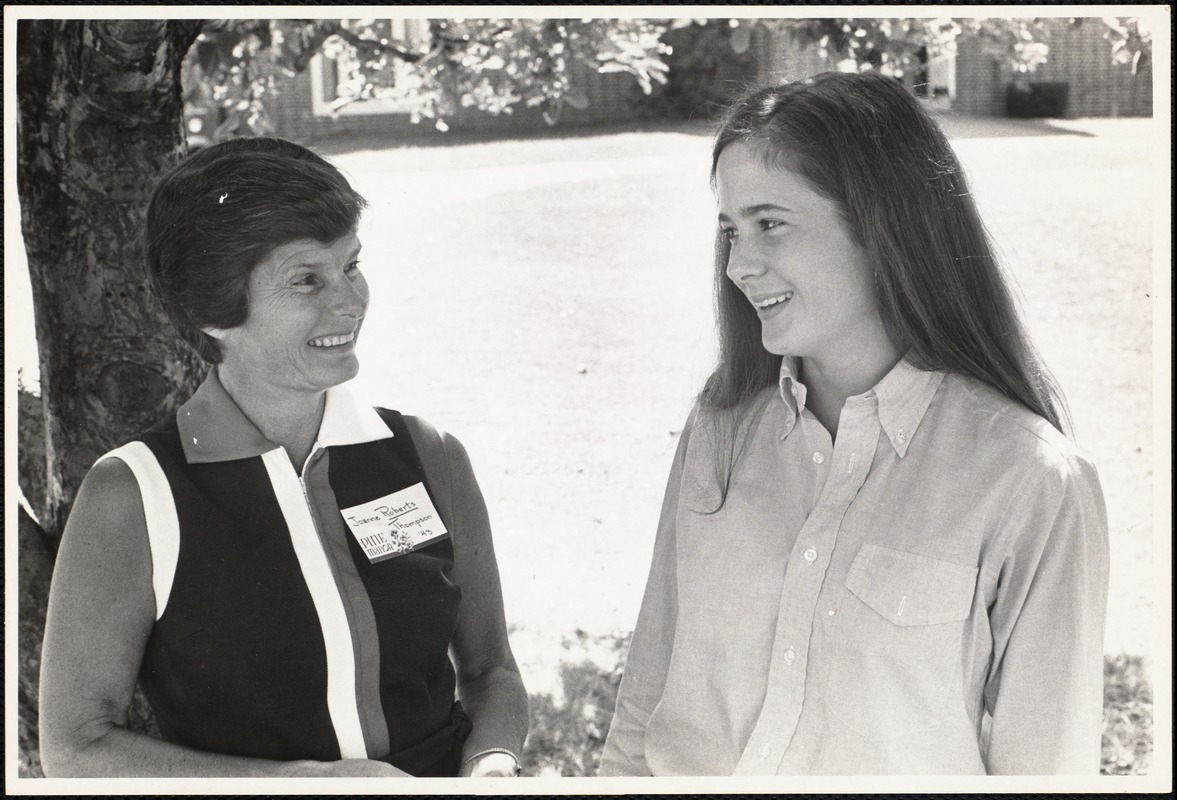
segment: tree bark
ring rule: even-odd
[[[41,387],[40,406],[22,424],[22,466],[43,441],[43,456],[34,467],[45,472],[23,484],[38,487],[28,499],[40,526],[23,517],[19,528],[20,588],[20,649],[19,708],[22,775],[37,775],[37,686],[48,584],[56,546],[82,478],[100,454],[131,439],[175,409],[194,389],[202,371],[200,359],[176,336],[148,288],[140,239],[154,178],[181,157],[185,148],[180,81],[182,60],[203,24],[194,20],[20,20],[17,25],[17,165],[22,227],[32,284]]]
[[[45,497],[34,510],[48,535],[58,537],[81,479],[101,453],[134,437],[173,409],[201,372],[199,359],[174,333],[148,288],[139,238],[154,177],[181,157],[184,146],[180,76],[182,59],[199,30],[200,22],[151,20],[25,20],[17,23],[18,177],[23,235],[31,274],[45,422]]]

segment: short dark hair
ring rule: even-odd
[[[328,244],[355,230],[366,202],[335,167],[304,146],[273,137],[237,138],[209,146],[187,157],[164,175],[156,187],[148,207],[144,238],[144,250],[149,281],[177,332],[210,364],[221,362],[219,342],[202,331],[201,327],[234,328],[244,323],[248,314],[247,286],[251,270],[275,248],[293,240],[309,238]]]
[[[754,90],[735,102],[723,118],[713,145],[712,178],[721,152],[732,142],[747,142],[763,148],[768,166],[787,169],[804,177],[816,191],[838,204],[849,228],[875,268],[881,318],[892,341],[919,368],[960,373],[975,377],[1035,412],[1063,431],[1069,426],[1064,398],[1031,342],[955,154],[936,122],[899,80],[879,74],[827,72],[800,81]],[[778,379],[780,360],[761,345],[759,318],[725,271],[730,248],[717,230],[715,287],[720,343],[720,358],[700,397],[703,407],[732,410]]]

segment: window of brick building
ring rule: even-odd
[[[382,85],[368,92],[362,92],[363,77],[359,69],[360,64],[351,47],[331,48],[332,55],[317,54],[311,61],[309,67],[311,80],[313,111],[316,116],[340,116],[386,114],[411,114],[413,104],[398,89],[412,71],[404,62],[393,58],[383,77]],[[374,20],[371,25],[374,30],[413,51],[425,50],[429,41],[429,21],[425,19],[402,19]],[[360,92],[365,96],[355,99]]]

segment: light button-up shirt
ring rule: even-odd
[[[791,358],[784,360],[779,390],[766,390],[728,442],[692,415],[674,462],[655,545],[653,562],[599,774],[947,774],[1096,772],[1099,764],[1103,634],[1108,565],[1106,513],[1095,469],[1050,423],[975,381],[953,374],[919,371],[903,360],[869,392],[848,399],[841,413],[836,444],[809,410]],[[716,475],[716,452],[737,453],[723,502]]]

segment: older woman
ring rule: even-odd
[[[213,366],[196,394],[170,419],[101,459],[83,482],[63,537],[51,590],[41,681],[42,759],[49,776],[486,776],[515,774],[528,723],[526,696],[507,639],[499,580],[485,506],[462,444],[421,419],[361,404],[341,384],[357,375],[356,342],[369,304],[356,228],[365,203],[336,169],[309,150],[281,139],[237,139],[200,151],[164,177],[147,211],[146,250],[151,283],[180,334]],[[162,740],[127,729],[128,709],[137,680],[154,708]]]
[[[716,281],[721,342],[719,362],[688,421],[672,468],[649,578],[599,773],[603,774],[877,774],[1094,773],[1099,769],[1103,638],[1108,571],[1107,521],[1097,471],[1064,434],[1062,399],[1025,333],[956,158],[934,121],[898,81],[876,74],[826,74],[754,92],[734,105],[720,127],[711,162],[718,206]]]

